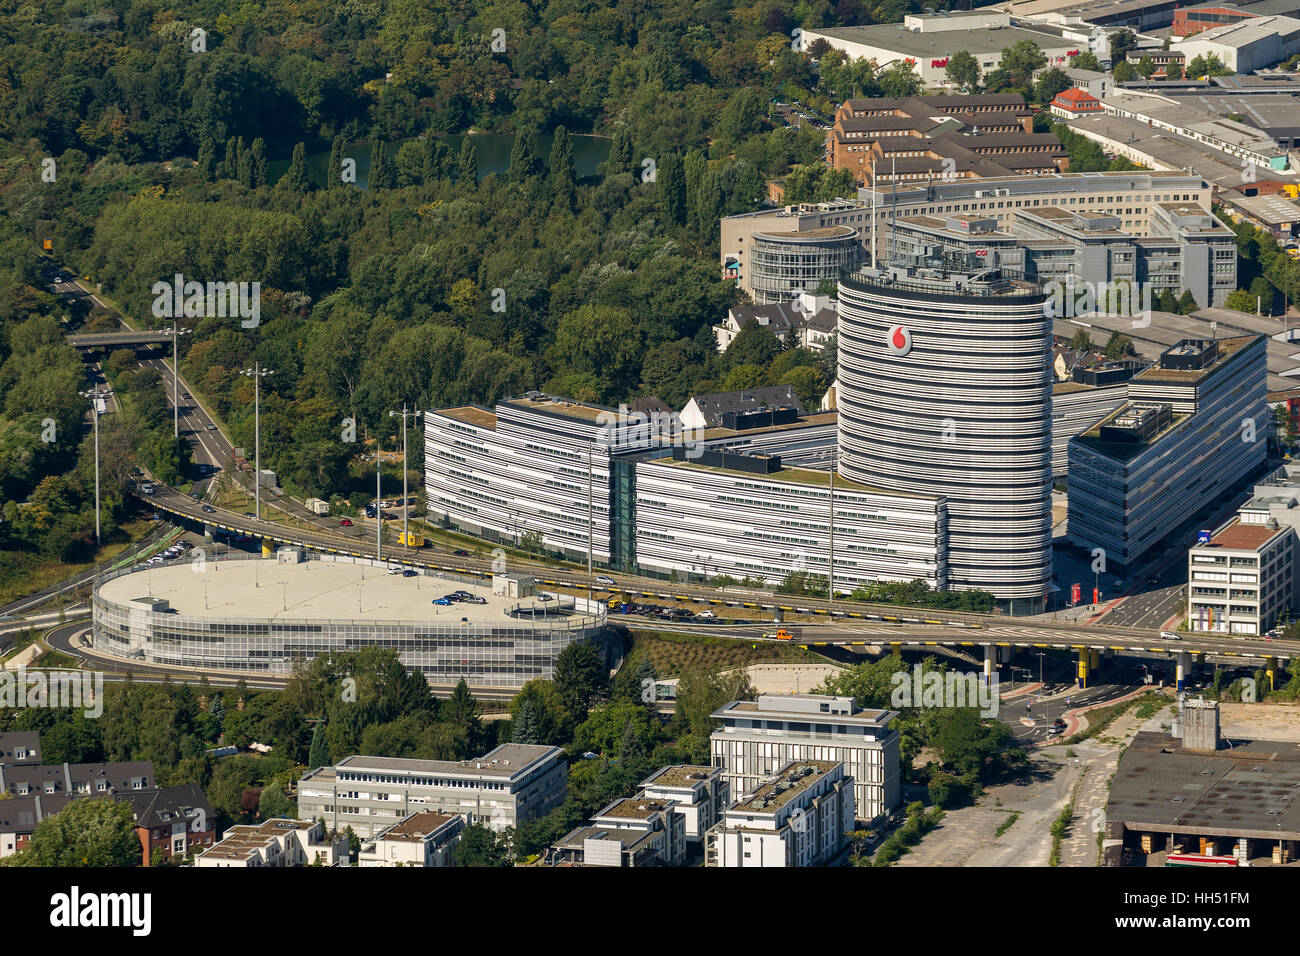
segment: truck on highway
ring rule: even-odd
[[[404,533],[399,533],[399,544],[405,547],[414,548],[424,548],[427,544],[427,540],[422,534],[411,531]]]
[[[305,501],[305,506],[312,514],[319,515],[328,515],[330,510],[329,503],[319,498],[310,498]]]

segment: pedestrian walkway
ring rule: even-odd
[[[1132,710],[1118,717],[1107,730],[1105,742],[1095,738],[1058,751],[1062,756],[1074,750],[1075,757],[1066,757],[1071,768],[1077,768],[1081,774],[1070,825],[1060,845],[1059,866],[1093,867],[1098,865],[1098,836],[1105,830],[1105,808],[1109,794],[1109,784],[1124,750],[1140,730],[1158,729],[1161,721],[1168,719],[1163,709],[1153,717],[1142,719]],[[1118,701],[1112,701],[1099,706],[1110,706]]]

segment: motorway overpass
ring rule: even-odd
[[[65,339],[72,347],[81,349],[123,347],[169,343],[171,339],[171,330],[146,330],[97,333],[80,333],[67,335]]]
[[[811,648],[823,646],[983,647],[988,672],[1014,649],[1064,649],[1078,655],[1078,677],[1082,687],[1104,658],[1117,655],[1172,658],[1176,663],[1180,688],[1184,673],[1199,662],[1216,661],[1242,666],[1259,665],[1275,677],[1281,664],[1300,653],[1300,642],[1272,641],[1186,633],[1175,643],[1151,629],[1025,620],[996,615],[838,602],[833,605],[824,599],[782,596],[693,585],[666,585],[650,579],[627,580],[619,593],[691,604],[722,606],[827,617],[826,624],[786,626],[794,643]],[[204,513],[202,504],[170,488],[156,485],[155,495],[141,497],[157,509],[197,524],[260,539],[266,554],[276,545],[293,545],[320,552],[374,559],[377,551],[360,540],[325,531],[292,529],[223,509]],[[393,563],[462,574],[490,575],[492,561],[383,544],[380,557]],[[693,632],[751,640],[774,640],[775,627],[757,628],[714,623],[690,627]],[[580,589],[588,587],[587,576],[538,565],[526,569],[547,586]]]

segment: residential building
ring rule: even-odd
[[[890,259],[891,224],[910,217],[930,217],[944,221],[955,214],[994,218],[998,230],[1014,229],[1019,212],[1054,207],[1080,213],[1103,213],[1120,219],[1120,228],[1136,238],[1161,235],[1168,226],[1153,211],[1163,203],[1178,207],[1195,206],[1209,213],[1213,188],[1203,175],[1184,172],[1189,148],[1208,148],[1189,140],[1171,152],[1172,171],[1072,173],[1037,177],[1007,176],[983,180],[943,179],[892,188],[860,189],[857,198],[795,205],[726,217],[721,220],[720,263],[725,275],[735,279],[740,289],[758,301],[760,293],[755,290],[753,254],[756,234],[774,232],[802,233],[840,225],[857,231],[863,249],[857,260],[866,263]],[[826,270],[816,261],[810,262],[801,276],[788,271],[782,278],[793,287],[814,290]],[[1238,184],[1242,178],[1240,161],[1234,159],[1231,172]],[[1089,117],[1080,123],[1102,120],[1121,122],[1116,117]],[[1260,170],[1260,179],[1273,174]],[[1142,133],[1153,133],[1142,123]],[[1116,145],[1121,148],[1127,132]]]
[[[900,800],[899,734],[891,724],[899,715],[894,711],[858,709],[851,698],[804,694],[785,695],[762,694],[756,701],[731,701],[711,715],[723,725],[711,735],[711,763],[721,770],[733,796],[752,793],[763,781],[791,761],[820,760],[842,764],[845,777],[851,778],[857,816],[870,822],[895,810]]]
[[[593,816],[589,825],[578,827],[550,849],[547,859],[554,865],[612,866],[617,867],[678,866],[685,862],[687,853],[685,816],[677,810],[676,801],[651,798],[642,793],[634,797],[615,800]]]
[[[0,792],[17,796],[27,796],[35,794],[77,796],[111,796],[124,792],[154,790],[156,786],[152,761],[119,762],[51,765],[31,764],[0,764]]]
[[[1284,16],[1263,16],[1214,27],[1176,41],[1176,48],[1187,57],[1189,62],[1199,56],[1216,55],[1225,66],[1237,73],[1251,73],[1288,59],[1300,50],[1300,19]]]
[[[329,835],[320,821],[273,818],[254,825],[236,825],[226,831],[222,839],[195,858],[194,865],[201,868],[275,868],[346,865],[349,858],[348,836],[342,833]]]
[[[35,731],[13,731],[0,734],[0,765],[41,764],[40,753],[39,733]]]
[[[804,410],[791,385],[776,385],[730,392],[691,396],[681,413],[681,422],[684,429],[695,430],[717,427],[744,428],[759,424],[779,425],[792,423],[804,415]]]
[[[688,850],[701,848],[705,832],[720,820],[730,802],[730,786],[724,778],[720,767],[704,765],[671,765],[658,770],[641,784],[643,797],[648,800],[675,803],[674,811],[683,818],[685,839]]]
[[[155,853],[160,853],[163,863],[175,857],[187,857],[214,845],[216,834],[216,815],[200,787],[192,783],[146,791],[114,794],[114,800],[131,804],[137,834],[142,845],[142,864],[147,867],[154,864]]]
[[[969,51],[976,59],[984,76],[1000,65],[1002,51],[1022,40],[1027,40],[1042,50],[1050,64],[1065,64],[1083,49],[1088,49],[1090,29],[1076,30],[1013,23],[1011,15],[989,8],[967,11],[949,11],[934,15],[905,15],[901,27],[898,23],[813,29],[803,28],[800,48],[806,49],[820,38],[853,59],[864,58],[882,66],[897,62],[907,64],[918,74],[926,87],[950,86],[946,71],[949,58],[958,51]]]
[[[1066,119],[1074,119],[1080,116],[1096,114],[1103,114],[1105,110],[1098,96],[1082,89],[1073,88],[1061,92],[1054,97],[1049,105],[1049,109],[1052,114]]]
[[[1265,464],[1270,414],[1265,401],[1265,337],[1257,335],[1212,340],[1183,340],[1162,354],[1159,363],[1133,376],[1128,383],[1128,403],[1070,442],[1068,456],[1069,493],[1068,536],[1086,549],[1103,548],[1111,569],[1130,567],[1198,512],[1241,487]]]
[[[814,351],[821,351],[836,331],[837,317],[835,299],[798,290],[785,300],[767,305],[731,307],[725,320],[712,327],[719,352],[726,352],[744,326],[754,323],[771,331],[783,345],[798,345]],[[848,264],[856,265],[860,250],[855,248],[855,254]],[[633,403],[628,406],[630,411],[641,411]],[[832,281],[838,278],[838,271],[827,277]]]
[[[855,818],[853,781],[845,775],[843,764],[827,760],[801,760],[786,762],[774,775],[725,812],[723,819],[706,833],[706,865],[720,867],[810,867],[830,865],[844,854]]]
[[[1113,86],[1113,79],[1110,73],[1080,69],[1071,66],[1055,67],[1063,72],[1072,84],[1074,89],[1085,93],[1098,100],[1108,94]],[[1051,66],[1042,68],[1033,74],[1035,85],[1049,69],[1053,69]]]
[[[464,817],[458,814],[448,814],[431,811],[421,811],[382,831],[370,841],[363,844],[358,857],[358,867],[446,867],[454,865],[453,854],[465,825]]]
[[[29,842],[37,826],[42,820],[63,810],[73,798],[68,795],[48,795],[39,793],[25,797],[7,797],[0,800],[0,859],[11,856],[27,848]]]
[[[1037,283],[1010,278],[998,270],[929,268],[900,257],[904,265],[846,275],[840,282],[839,385],[839,473],[852,482],[889,492],[944,497],[947,514],[947,587],[988,590],[1009,613],[1041,613],[1052,590],[1051,504],[1052,388],[1050,365],[1052,335],[1044,291]]]
[[[334,831],[350,827],[361,839],[373,837],[420,810],[463,814],[469,822],[485,825],[499,832],[540,817],[564,801],[567,781],[567,763],[559,747],[504,743],[478,759],[450,761],[353,755],[336,765],[307,772],[298,783],[299,818],[306,819],[323,818]]]
[[[1289,615],[1295,612],[1295,554],[1297,537],[1294,527],[1281,524],[1273,517],[1260,524],[1248,523],[1240,516],[1210,534],[1202,534],[1202,540],[1189,550],[1187,612],[1190,631],[1259,637],[1276,625],[1284,613]]]

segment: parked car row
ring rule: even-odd
[[[461,603],[481,605],[488,603],[485,598],[475,596],[470,592],[462,590],[458,590],[431,601],[433,604],[441,606],[449,606],[455,603]]]

